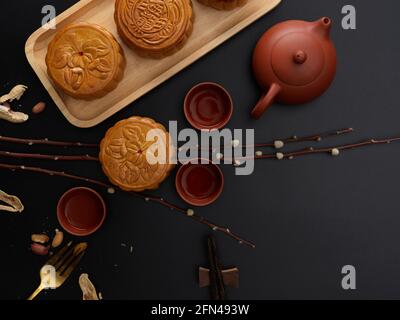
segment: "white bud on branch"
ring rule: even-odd
[[[240,141],[238,140],[232,140],[232,143],[231,141],[233,148],[237,148],[240,144]]]
[[[339,156],[340,152],[341,151],[337,148],[333,148],[331,151],[332,156]]]
[[[280,153],[276,153],[276,157],[279,161],[280,160],[284,159],[284,154],[279,152]]]
[[[285,144],[284,143],[284,142],[280,140],[276,140],[274,143],[274,147],[277,149],[279,149],[283,148]]]

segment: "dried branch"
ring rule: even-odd
[[[296,151],[284,153],[282,152],[257,156],[251,158],[247,157],[239,158],[244,160],[249,159],[279,159],[277,160],[289,159],[291,160],[297,157],[313,154],[329,153],[333,156],[339,156],[341,151],[354,149],[372,145],[389,144],[400,140],[400,137],[389,137],[391,138],[379,139],[370,139],[355,143],[340,145],[331,147],[315,148],[308,148]]]
[[[289,138],[283,139],[278,139],[272,142],[266,143],[256,144],[253,146],[257,148],[264,147],[277,147],[278,143],[281,149],[285,144],[297,143],[300,142],[314,141],[319,142],[326,138],[343,135],[346,134],[351,133],[355,130],[352,128],[345,128],[347,129],[343,129],[316,134],[305,136],[297,137],[299,136],[293,136]]]
[[[40,159],[44,160],[63,161],[99,161],[98,157],[94,157],[89,155],[51,155],[37,154],[21,153],[5,151],[0,151],[0,157],[4,157],[22,159]]]
[[[46,139],[29,139],[0,136],[0,142],[5,142],[21,144],[31,145],[45,145],[67,147],[79,147],[96,148],[100,146],[97,144],[93,144],[77,142],[53,141]],[[347,128],[345,129],[331,131],[323,133],[300,137],[295,136],[288,138],[280,140],[275,140],[274,142],[264,143],[254,145],[254,147],[275,147],[277,141],[281,142],[285,144],[293,143],[297,142],[314,141],[320,141],[325,138],[333,136],[336,136],[353,132],[353,128]],[[241,147],[247,147],[250,145],[244,145]]]
[[[310,148],[292,152],[283,153],[283,159],[287,158],[289,159],[293,159],[297,157],[307,155],[309,154],[328,153],[334,156],[340,156],[340,151],[345,150],[349,150],[359,148],[366,146],[372,145],[389,144],[400,140],[400,137],[391,137],[384,139],[372,139],[366,140],[356,143],[341,145],[333,147],[319,148]],[[259,158],[265,157],[264,155]]]
[[[213,223],[201,216],[196,214],[193,209],[184,209],[173,204],[161,198],[140,193],[133,192],[129,192],[130,195],[143,199],[148,202],[154,202],[169,208],[170,209],[182,214],[189,218],[206,226],[214,231],[217,231],[223,233],[239,242],[239,244],[243,244],[255,248],[255,244],[240,237],[236,234],[232,232],[229,228],[220,226]],[[52,176],[57,176],[90,183],[102,187],[107,188],[109,193],[115,190],[116,187],[106,183],[96,180],[75,175],[70,174],[63,172],[50,170],[37,167],[31,167],[20,165],[15,165],[0,163],[0,169],[8,169],[14,171],[24,171],[45,174]],[[124,190],[117,189],[122,192]]]
[[[77,142],[52,141],[47,139],[32,139],[16,138],[12,137],[0,136],[0,142],[5,142],[21,144],[30,145],[30,146],[35,145],[48,145],[52,146],[69,147],[79,147],[94,148],[100,146],[97,144],[92,144]]]
[[[277,139],[273,141],[266,143],[262,143],[251,145],[247,144],[241,145],[239,140],[233,140],[231,145],[225,145],[225,147],[231,147],[238,148],[236,147],[247,148],[252,147],[257,148],[270,147],[278,149],[282,149],[285,145],[290,144],[302,142],[312,141],[319,142],[327,138],[346,134],[351,133],[355,130],[352,128],[346,128],[332,131],[305,136],[293,136],[289,138],[283,139]],[[186,151],[190,149],[198,150],[202,151],[206,150],[207,151],[214,152],[220,148],[210,147],[206,148],[197,145],[192,147],[190,146],[184,148],[182,147],[179,148],[179,151]]]
[[[9,169],[13,171],[24,171],[40,173],[45,174],[52,176],[56,176],[68,178],[80,181],[91,183],[102,187],[108,188],[112,187],[106,183],[92,179],[78,176],[69,174],[64,172],[50,170],[37,167],[32,167],[21,165],[16,165],[0,163],[0,169]]]

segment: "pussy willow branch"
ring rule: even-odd
[[[283,139],[275,139],[274,141],[266,143],[262,143],[251,145],[242,145],[239,147],[245,148],[252,147],[259,148],[266,147],[270,147],[277,148],[277,142],[281,143],[280,144],[280,148],[287,144],[297,143],[301,142],[314,141],[319,142],[327,138],[351,133],[355,130],[352,128],[344,128],[346,129],[341,129],[322,133],[314,134],[306,136],[293,136],[289,138]],[[193,146],[193,149],[204,150],[214,151],[219,148],[214,148],[212,147],[206,148],[199,146]],[[185,151],[191,149],[190,145],[189,147],[183,148],[184,147],[179,148],[179,151]]]
[[[21,144],[30,145],[45,145],[67,147],[79,147],[96,148],[100,146],[97,144],[93,144],[77,142],[54,141],[46,139],[30,139],[10,137],[4,136],[0,136],[0,142],[4,142]],[[291,143],[305,141],[320,141],[325,138],[344,134],[352,132],[353,130],[351,127],[346,129],[336,130],[334,131],[306,136],[299,137],[295,136],[288,138],[280,140],[284,143]],[[276,143],[272,142],[266,143],[256,144],[255,147],[274,147]],[[245,145],[242,147],[246,147]]]
[[[0,151],[0,158],[3,157],[22,159],[40,159],[44,160],[65,161],[99,161],[98,157],[94,157],[89,155],[49,155],[39,154],[21,153],[5,151]]]
[[[334,156],[338,156],[341,151],[359,148],[372,145],[389,144],[400,140],[400,137],[388,137],[390,138],[378,139],[370,139],[355,143],[340,145],[331,147],[315,148],[308,148],[291,152],[284,153],[280,152],[271,154],[267,154],[253,157],[236,158],[245,160],[248,159],[280,159],[278,160],[287,159],[293,159],[297,157],[313,154],[329,153]]]
[[[169,202],[162,198],[134,192],[127,192],[131,195],[149,202],[154,202],[164,206],[206,226],[214,231],[220,232],[234,239],[240,243],[238,244],[243,244],[253,248],[255,248],[255,244],[240,237],[229,229],[230,228],[220,226],[209,221],[203,217],[197,214],[191,209],[184,209]],[[52,176],[57,176],[90,183],[108,189],[108,191],[117,189],[115,187],[106,183],[96,180],[75,175],[70,174],[63,172],[50,170],[37,167],[31,167],[20,165],[15,165],[0,163],[0,169],[8,169],[14,171],[25,171],[46,174]],[[124,190],[118,189],[121,193]]]
[[[287,158],[292,159],[297,157],[306,155],[310,154],[325,153],[330,153],[331,155],[338,156],[340,151],[353,149],[360,148],[366,146],[372,145],[389,144],[400,140],[400,137],[389,137],[391,138],[379,139],[370,139],[362,141],[357,143],[341,145],[333,147],[319,148],[310,148],[292,152],[283,153],[283,158]]]
[[[313,141],[319,142],[326,138],[343,135],[346,134],[351,133],[355,130],[352,128],[344,128],[346,129],[342,129],[316,134],[305,136],[293,136],[289,138],[283,139],[278,139],[273,142],[257,144],[254,145],[254,147],[275,147],[275,143],[276,141],[280,141],[286,144],[302,142]]]
[[[35,145],[48,145],[52,146],[69,147],[79,147],[94,148],[100,146],[97,144],[93,144],[77,142],[54,141],[53,141],[46,139],[32,139],[16,138],[12,137],[0,136],[0,142],[5,142],[21,144],[30,145],[30,146]]]

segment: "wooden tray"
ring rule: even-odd
[[[189,40],[183,48],[172,56],[159,60],[141,57],[126,46],[118,35],[113,17],[114,11],[114,0],[82,0],[57,17],[57,28],[61,28],[68,24],[80,21],[95,23],[107,28],[116,37],[123,47],[127,60],[127,66],[123,80],[115,90],[99,100],[87,101],[73,99],[54,87],[47,74],[45,60],[48,45],[57,30],[48,30],[41,28],[31,35],[26,44],[26,55],[29,62],[58,107],[70,123],[78,127],[85,128],[97,125],[159,85],[215,48],[277,6],[282,0],[250,0],[245,6],[229,11],[219,11],[205,6],[197,2],[197,0],[192,0],[195,14],[194,30]]]

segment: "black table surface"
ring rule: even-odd
[[[355,127],[355,134],[323,142],[328,145],[399,134],[400,107],[398,101],[400,77],[398,12],[400,5],[396,0],[373,1],[357,0],[350,1],[357,8],[357,30],[343,30],[341,26],[342,8],[349,1],[283,0],[279,7],[188,68],[103,123],[91,129],[79,129],[69,124],[54,104],[26,60],[24,46],[29,35],[39,27],[43,16],[40,9],[47,4],[55,5],[58,14],[78,1],[31,0],[11,1],[0,1],[1,28],[0,92],[4,93],[17,83],[27,84],[29,89],[21,102],[20,110],[28,112],[36,102],[45,101],[49,106],[43,115],[33,116],[27,123],[16,126],[1,120],[0,135],[88,142],[98,142],[115,122],[133,115],[149,116],[168,126],[168,120],[178,120],[180,129],[188,126],[182,111],[182,101],[189,88],[201,81],[215,81],[226,87],[234,97],[235,109],[229,128],[256,128],[256,142],[266,142],[275,138],[320,132],[345,127]],[[222,235],[217,235],[222,263],[240,268],[240,289],[229,289],[230,299],[309,299],[400,298],[400,222],[398,194],[400,145],[392,144],[348,151],[335,158],[325,154],[299,158],[293,161],[261,161],[256,163],[255,174],[248,176],[235,176],[231,166],[223,167],[226,183],[223,195],[217,202],[196,212],[226,226],[258,244],[254,251]],[[77,280],[80,273],[86,271],[106,299],[208,299],[208,289],[199,289],[196,280],[198,266],[207,265],[206,244],[207,228],[155,204],[149,204],[126,195],[111,196],[99,190],[105,198],[109,210],[106,222],[100,231],[84,240],[89,242],[89,249],[79,268],[61,289],[41,294],[40,299],[80,299],[81,295]],[[313,20],[323,16],[330,16],[333,20],[332,37],[337,47],[338,59],[337,75],[331,88],[320,98],[306,105],[293,107],[276,105],[259,121],[252,120],[248,113],[260,94],[250,68],[252,49],[263,32],[276,23],[288,19]],[[59,197],[67,190],[82,184],[67,179],[27,173],[0,171],[0,189],[19,196],[25,204],[25,212],[20,215],[0,213],[0,299],[25,299],[39,284],[38,271],[46,259],[30,253],[30,234],[41,232],[52,232],[57,226],[56,207]],[[1,159],[5,162],[38,165],[103,179],[100,167],[92,163],[45,163],[41,161],[17,161]],[[357,271],[357,290],[344,291],[341,286],[341,270],[344,265],[354,265]],[[176,193],[173,174],[155,193],[176,203],[183,204]],[[14,146],[1,143],[3,149],[25,151],[34,149],[24,146]],[[36,152],[57,151],[53,148],[35,147]],[[67,236],[71,241],[83,240]],[[132,244],[135,253],[128,253]]]

